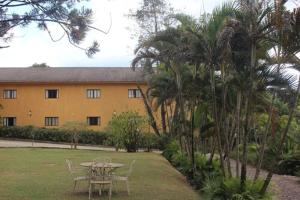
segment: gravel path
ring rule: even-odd
[[[278,198],[278,200],[300,200],[300,178],[294,176],[280,175],[274,174],[271,182],[273,187],[272,188],[276,194]],[[251,166],[247,166],[247,177],[251,179],[253,179],[253,178],[255,174],[255,168]],[[260,178],[264,180],[267,175],[268,171],[261,170],[260,174]],[[233,169],[232,171],[234,176],[235,174],[235,161],[232,160],[232,161],[231,165]]]

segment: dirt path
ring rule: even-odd
[[[300,200],[300,178],[293,176],[280,175],[274,174],[272,180],[272,188],[277,195],[278,199],[281,200]],[[253,178],[255,174],[255,168],[251,166],[247,166],[247,177],[251,179],[253,179]],[[260,174],[260,178],[263,179],[267,176],[267,171],[262,170]],[[235,172],[235,161],[232,160],[232,168],[233,168],[232,172]]]

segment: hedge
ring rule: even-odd
[[[62,129],[54,128],[41,128],[30,126],[16,126],[12,127],[0,127],[0,137],[2,138],[25,139],[43,141],[58,142],[62,142],[67,143],[71,142],[71,134],[67,131]],[[112,139],[113,135],[108,133],[104,132],[89,130],[86,130],[79,132],[79,144],[105,145],[114,146]],[[162,150],[165,149],[165,145],[169,142],[169,136],[161,136],[159,137],[153,134],[146,134],[140,139],[139,148],[143,148],[149,150],[154,149],[158,149]]]
[[[58,142],[70,142],[71,140],[71,135],[66,131],[61,129],[53,128],[39,128],[30,126],[26,126],[22,127],[14,126],[16,127],[1,127],[0,130],[0,137],[4,138],[25,139],[45,141]],[[104,144],[108,137],[107,133],[90,130],[86,130],[79,133],[79,143],[83,144],[87,144],[102,145]]]

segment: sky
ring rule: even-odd
[[[142,0],[90,0],[89,5],[93,10],[94,14],[94,26],[103,30],[108,30],[111,25],[110,31],[106,35],[96,31],[90,31],[87,36],[86,40],[80,46],[88,46],[92,41],[97,40],[100,44],[100,51],[92,58],[88,58],[84,51],[76,48],[69,44],[66,38],[58,42],[52,42],[46,31],[41,31],[33,25],[23,28],[17,28],[13,30],[14,36],[13,40],[9,43],[10,47],[5,49],[0,49],[0,67],[28,67],[35,63],[45,63],[52,67],[126,67],[130,66],[131,61],[134,57],[134,50],[137,44],[137,38],[132,37],[132,31],[128,30],[128,27],[134,27],[135,23],[126,16],[130,9],[135,10],[139,5]],[[169,0],[169,2],[176,11],[183,12],[198,17],[204,12],[211,12],[213,8],[221,4],[224,0]],[[55,38],[60,38],[62,32],[55,26],[50,29]]]

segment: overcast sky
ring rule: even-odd
[[[12,47],[0,50],[0,67],[26,67],[36,63],[46,63],[52,67],[129,67],[131,61],[134,56],[133,52],[136,45],[136,38],[132,38],[132,33],[127,29],[134,26],[134,22],[126,17],[130,9],[136,9],[142,0],[91,0],[89,4],[92,8],[94,12],[94,26],[107,31],[111,22],[109,17],[111,14],[112,22],[112,26],[110,31],[107,35],[97,32],[91,31],[86,40],[82,45],[86,46],[94,40],[100,41],[100,51],[92,58],[87,58],[84,52],[70,45],[66,38],[60,41],[55,43],[51,41],[47,33],[39,30],[32,26],[25,28],[14,29],[15,38],[8,44]],[[225,0],[169,0],[172,6],[178,11],[198,17],[204,11],[211,12],[213,8]],[[52,30],[57,39],[62,35],[54,26]]]

